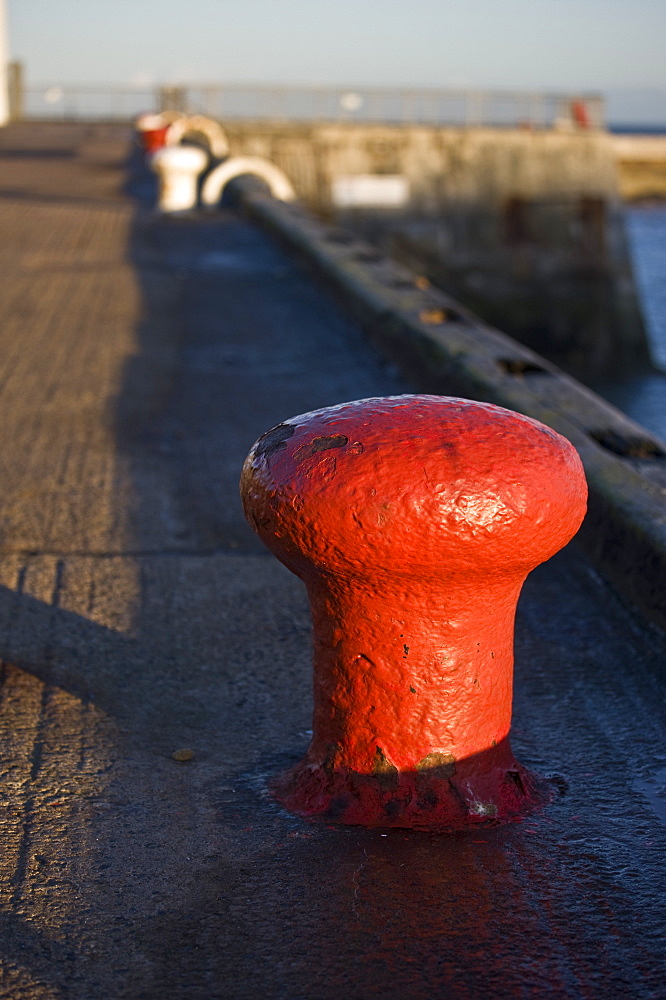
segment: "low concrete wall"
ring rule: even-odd
[[[252,185],[245,185],[241,194],[247,213],[299,254],[359,319],[373,343],[404,370],[423,391],[459,395],[493,402],[539,419],[564,435],[576,446],[584,462],[590,490],[589,511],[579,538],[599,568],[624,596],[637,605],[652,622],[666,629],[664,586],[666,578],[666,444],[541,357],[484,323],[453,299],[424,282],[349,233],[321,223],[298,206],[276,202]]]
[[[618,172],[619,190],[622,198],[629,201],[651,199],[666,199],[666,136],[642,135],[619,135],[610,137]]]
[[[565,199],[586,196],[617,199],[617,179],[610,137],[602,131],[568,131],[344,124],[252,123],[224,122],[233,154],[259,155],[274,161],[288,174],[305,203],[319,212],[333,209],[331,193],[334,179],[340,176],[370,174],[406,176],[410,187],[410,213],[435,213],[445,204],[499,204],[516,193],[527,199]]]
[[[285,170],[300,198],[318,215],[350,228],[431,277],[485,318],[579,377],[594,377],[649,365],[649,352],[626,244],[611,136],[602,132],[412,126],[230,123],[227,128],[233,154],[266,157]],[[341,180],[362,178],[402,181],[409,195],[404,205],[353,205],[335,198]]]

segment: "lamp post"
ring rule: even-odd
[[[6,9],[5,0],[0,0],[0,127],[8,124],[10,116],[9,111],[8,62],[8,47],[7,24]]]

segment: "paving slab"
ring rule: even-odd
[[[311,719],[309,615],[302,585],[262,549],[243,521],[236,484],[244,455],[259,433],[288,416],[342,400],[417,390],[371,352],[359,329],[290,257],[229,208],[210,218],[161,219],[127,193],[127,134],[45,126],[39,135],[8,128],[0,138],[0,266],[5,290],[0,307],[0,410],[3,432],[0,561],[0,996],[9,1000],[144,1000],[331,1000],[371,998],[655,998],[664,997],[663,870],[666,785],[664,639],[621,602],[574,545],[532,575],[521,599],[517,624],[514,746],[520,759],[552,782],[552,802],[526,821],[452,836],[311,824],[285,812],[270,796],[270,780],[304,753]],[[186,763],[172,759],[179,748],[194,751]],[[145,175],[129,191],[149,192]]]

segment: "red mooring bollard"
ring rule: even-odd
[[[258,439],[246,461],[240,483],[247,519],[276,557],[305,582],[311,602],[314,631],[314,735],[305,759],[276,782],[276,797],[293,812],[349,824],[450,829],[519,816],[540,800],[540,782],[513,758],[508,739],[511,718],[514,615],[519,592],[528,572],[560,549],[577,532],[585,512],[587,490],[581,462],[572,444],[539,422],[490,404],[426,394],[362,400],[316,411],[283,422]]]
[[[135,126],[139,141],[145,154],[150,155],[166,146],[169,130],[171,123],[163,118],[159,113],[140,114],[135,121]]]

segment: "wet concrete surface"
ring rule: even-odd
[[[308,608],[300,583],[262,550],[243,521],[236,485],[243,456],[261,431],[296,413],[348,399],[413,390],[364,346],[359,331],[284,253],[229,209],[210,219],[160,220],[123,193],[123,170],[87,205],[73,204],[58,177],[39,174],[39,199],[3,193],[6,164],[0,170],[0,216],[9,235],[0,254],[7,292],[0,322],[0,409],[3,421],[3,490],[0,496],[0,827],[0,996],[18,1000],[113,998],[323,1000],[393,996],[404,998],[657,998],[665,996],[663,919],[666,771],[664,740],[666,644],[620,601],[573,546],[534,573],[525,587],[517,618],[514,747],[520,760],[552,783],[552,803],[522,823],[481,827],[468,834],[442,835],[313,825],[284,812],[268,794],[270,779],[303,755],[311,714]],[[79,132],[71,137],[70,186],[90,184],[96,155]],[[171,758],[180,747],[195,752],[186,764]]]

